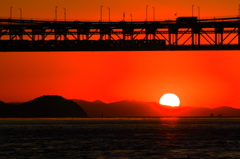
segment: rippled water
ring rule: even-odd
[[[87,118],[83,119],[0,119],[0,158],[91,158],[181,158],[240,158],[240,118]]]

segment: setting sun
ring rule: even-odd
[[[166,93],[168,94],[165,94],[161,97],[159,102],[161,105],[165,105],[169,106],[176,107],[180,105],[180,100],[177,95],[170,93]]]

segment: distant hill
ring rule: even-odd
[[[0,101],[0,107],[3,106],[7,105],[4,103],[5,102]]]
[[[127,100],[116,102],[110,103],[106,103],[99,101],[90,102],[88,101],[74,99],[73,101],[74,101],[80,105],[87,112],[89,116],[95,117],[99,117],[103,115],[104,117],[135,116],[208,116],[212,113],[216,116],[222,115],[223,116],[240,116],[240,109],[237,109],[229,107],[221,107],[213,109],[201,107],[189,107],[185,106],[175,107],[162,106],[155,102],[147,102],[125,101]]]
[[[74,99],[75,102],[82,106],[83,109],[87,112],[89,116],[95,117],[99,117],[103,115],[105,117],[127,116],[159,116],[159,112],[158,109],[159,105],[154,103],[150,103],[131,101],[127,101],[127,100],[111,103],[106,103],[98,101],[91,102],[82,100],[78,100]],[[151,110],[149,106],[149,104],[151,106]]]
[[[50,118],[55,117],[53,118],[64,117],[62,118],[69,117],[86,117],[88,116],[86,112],[76,103],[71,100],[64,99],[63,97],[59,96],[42,96],[25,103],[17,104],[8,104],[1,102],[0,103],[0,117],[3,118]]]
[[[212,111],[213,114],[217,116],[219,115],[228,116],[240,116],[240,112],[239,109],[229,107],[225,106],[222,107],[214,108]]]

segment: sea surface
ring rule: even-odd
[[[26,158],[37,159],[56,158],[60,159],[75,158],[93,158],[100,159],[117,158],[121,159],[140,158],[202,158],[207,159],[218,158],[222,158],[226,159],[231,158],[240,159],[240,118],[172,118],[165,117],[161,118],[101,118],[63,119],[0,119],[0,159],[21,159]]]

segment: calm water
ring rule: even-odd
[[[90,118],[86,119],[0,119],[0,158],[65,158],[130,158],[221,158],[240,158],[240,118]]]

